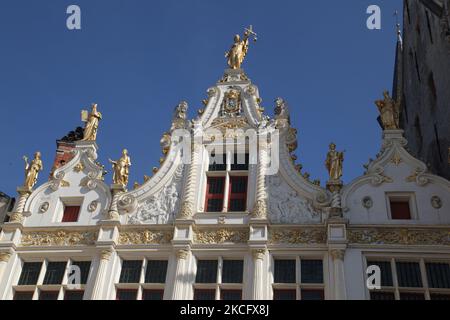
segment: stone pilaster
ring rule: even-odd
[[[334,278],[334,300],[345,300],[347,299],[345,279],[344,263],[345,249],[331,249],[330,252],[332,259]]]
[[[186,268],[187,268],[187,260],[190,254],[190,251],[186,249],[181,249],[176,252],[176,267],[175,276],[172,295],[172,300],[186,300],[185,293],[185,285],[188,280],[187,278],[188,276]]]
[[[2,282],[3,276],[7,265],[12,255],[10,252],[0,252],[0,285]]]
[[[104,299],[103,294],[103,289],[107,270],[109,261],[113,253],[112,249],[105,249],[100,252],[99,259],[99,264],[95,281],[93,289],[92,298],[92,300],[100,300]]]
[[[263,276],[264,272],[263,268],[264,258],[266,254],[266,249],[253,249],[252,252],[253,262],[254,266],[253,281],[252,300],[261,300],[265,299],[264,295],[265,289]]]

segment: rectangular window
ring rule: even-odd
[[[137,294],[138,290],[136,289],[118,289],[116,293],[116,300],[136,300],[137,298]]]
[[[216,299],[227,300],[242,300],[242,288],[244,268],[244,261],[231,259],[229,260],[224,260],[221,256],[216,260],[197,260],[197,271],[194,286],[194,300],[212,300]]]
[[[233,156],[233,160],[231,164],[231,171],[248,171],[249,167],[249,154],[238,153],[234,153]]]
[[[400,300],[425,300],[425,298],[423,293],[416,293],[404,292],[400,292]]]
[[[229,188],[230,192],[229,196],[228,211],[231,212],[242,212],[246,210],[247,190],[247,176],[231,176],[230,179],[230,183]]]
[[[67,263],[68,262],[65,261],[61,262],[50,262],[48,263],[43,283],[44,285],[49,284],[61,284],[65,273]]]
[[[242,300],[242,290],[234,290],[228,289],[224,289],[222,290],[221,291],[221,300]]]
[[[385,287],[388,286],[393,286],[392,273],[391,265],[390,261],[369,261],[367,266],[373,265],[377,265],[380,269],[381,275],[380,273],[381,281],[381,286]]]
[[[83,290],[66,290],[64,296],[64,300],[83,300],[84,292]]]
[[[428,286],[431,288],[450,288],[450,264],[446,263],[425,263],[428,282]]]
[[[142,265],[142,261],[140,260],[123,260],[122,264],[122,268],[119,282],[122,283],[139,283],[141,272]]]
[[[86,284],[88,279],[89,274],[91,265],[91,262],[89,261],[73,261],[72,264],[72,266],[76,266],[80,268],[80,284]]]
[[[275,260],[274,273],[274,283],[295,283],[296,281],[296,261],[294,260]]]
[[[302,258],[301,263],[301,282],[304,283],[323,283],[323,264],[322,260],[303,260]]]
[[[164,290],[156,289],[144,289],[142,295],[142,300],[163,300]]]
[[[42,262],[24,262],[23,265],[21,275],[19,280],[18,285],[36,285],[37,283],[42,264]]]
[[[274,289],[273,292],[273,300],[296,300],[296,289]]]
[[[147,265],[145,277],[145,283],[165,283],[166,279],[166,275],[168,262],[165,260],[148,260]]]
[[[216,283],[217,277],[217,260],[199,260],[197,263],[196,283]]]
[[[13,300],[32,300],[34,292],[28,292],[16,291],[14,294]]]
[[[39,300],[58,300],[59,291],[47,291],[41,290],[39,296]]]
[[[206,202],[205,206],[207,212],[221,212],[223,209],[224,192],[225,182],[225,177],[208,177],[207,180],[206,198]]]
[[[324,291],[320,289],[302,289],[301,292],[301,300],[324,300]]]
[[[80,209],[80,206],[66,206],[65,204],[64,208],[64,212],[63,215],[62,222],[77,222],[78,220],[79,213]]]
[[[381,282],[382,290],[369,290],[371,300],[410,300],[441,299],[445,300],[450,297],[450,263],[441,261],[440,262],[428,261],[423,258],[419,258],[415,261],[404,261],[391,258],[390,261],[371,260],[367,261],[367,266],[376,265],[380,266],[381,276]]]
[[[215,290],[213,289],[195,289],[194,292],[194,300],[215,300]]]
[[[243,261],[241,260],[224,260],[223,262],[222,277],[222,283],[242,283],[243,281]]]
[[[213,152],[210,156],[209,165],[208,171],[226,171],[226,154],[221,154],[216,156]]]
[[[324,300],[325,295],[324,290],[324,281],[323,260],[319,259],[310,259],[299,257],[294,258],[296,259],[274,259],[274,269],[273,296],[273,300]]]
[[[419,263],[413,262],[397,262],[396,264],[398,283],[399,287],[422,287],[422,282]]]
[[[411,216],[409,200],[395,200],[391,199],[390,201],[391,217],[392,219],[397,220],[410,220]]]

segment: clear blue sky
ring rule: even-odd
[[[2,116],[0,122],[1,149],[0,166],[0,190],[14,196],[17,186],[23,182],[23,168],[22,155],[42,150],[45,169],[37,183],[46,182],[55,154],[55,140],[81,124],[79,111],[96,101],[104,117],[98,133],[99,160],[109,168],[108,158],[118,158],[123,147],[128,148],[132,161],[130,182],[141,181],[144,174],[150,175],[152,167],[157,165],[161,153],[159,142],[162,133],[169,128],[174,106],[181,100],[188,100],[190,117],[194,116],[206,94],[206,90],[222,76],[226,63],[223,55],[232,43],[233,34],[242,33],[244,26],[252,24],[259,35],[258,43],[252,45],[242,68],[259,88],[267,113],[272,114],[275,97],[281,96],[290,104],[292,125],[298,129],[298,159],[313,178],[326,179],[326,170],[323,165],[329,142],[334,141],[340,150],[345,149],[344,180],[348,182],[363,173],[362,165],[379,151],[381,131],[376,121],[377,113],[374,102],[385,88],[391,90],[395,47],[395,10],[402,11],[402,0],[396,0],[252,1],[162,0],[154,1],[132,0],[42,0],[38,1],[0,0],[0,106]],[[382,8],[382,30],[372,32],[366,28],[366,8],[373,3]],[[69,31],[66,27],[66,9],[71,3],[81,6],[82,31]],[[111,183],[111,173],[106,180]]]

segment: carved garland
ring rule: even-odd
[[[350,229],[348,232],[348,238],[350,243],[361,244],[384,245],[388,244],[407,245],[450,245],[450,230],[413,230],[404,228],[402,229],[374,228],[368,229]]]
[[[246,243],[249,238],[249,234],[248,230],[241,230],[221,229],[216,230],[195,230],[194,242],[200,244],[212,244],[233,243]]]
[[[128,231],[120,232],[119,239],[119,244],[124,245],[132,245],[153,244],[168,244],[173,238],[173,231],[159,231],[143,230],[141,231]]]
[[[303,228],[301,229],[294,229],[272,230],[269,231],[269,244],[278,244],[282,243],[293,244],[326,244],[327,236],[325,228]]]
[[[48,232],[31,232],[23,234],[21,242],[22,246],[64,246],[93,245],[97,237],[97,232],[68,232],[60,230],[62,231]]]

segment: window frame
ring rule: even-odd
[[[407,255],[396,255],[396,256],[379,253],[372,253],[368,254],[364,254],[364,265],[365,269],[364,271],[365,279],[364,283],[366,283],[368,277],[365,271],[370,264],[370,261],[386,261],[390,262],[392,277],[392,286],[383,286],[378,290],[369,290],[365,285],[366,297],[370,301],[370,291],[379,292],[385,292],[394,293],[394,300],[400,300],[400,293],[419,293],[424,295],[424,300],[430,300],[431,294],[441,294],[450,295],[450,288],[433,288],[429,287],[428,278],[426,268],[426,263],[442,263],[450,265],[450,257],[445,258],[441,257],[429,256]],[[422,287],[400,287],[399,284],[397,270],[397,262],[409,262],[418,263],[422,283]]]
[[[125,255],[120,257],[120,267],[117,273],[115,280],[114,294],[113,299],[117,301],[117,294],[118,290],[137,290],[136,300],[142,300],[144,290],[154,290],[163,291],[163,300],[166,299],[166,289],[165,287],[168,280],[170,267],[170,258],[162,256],[148,257],[143,257],[129,256]],[[123,261],[127,260],[138,260],[142,261],[139,279],[139,283],[119,283],[122,270]],[[148,265],[148,261],[167,261],[166,268],[165,283],[146,283],[146,273]]]
[[[271,286],[270,299],[274,300],[275,290],[295,290],[296,300],[302,300],[302,290],[321,290],[323,300],[327,300],[327,294],[328,282],[327,273],[328,267],[327,260],[324,253],[319,253],[315,252],[310,254],[306,253],[305,254],[279,253],[275,253],[271,255],[270,267],[271,271],[270,274],[271,277],[270,282]],[[322,283],[313,283],[303,282],[301,275],[301,260],[318,260],[322,261]],[[275,283],[275,260],[295,260],[295,282],[291,283]]]
[[[226,163],[225,170],[219,171],[209,171],[210,151],[206,147],[206,153],[205,178],[203,198],[204,199],[203,204],[202,213],[209,214],[218,214],[222,213],[233,214],[240,214],[244,213],[247,214],[249,209],[249,184],[251,167],[249,151],[245,150],[244,158],[248,159],[248,166],[247,170],[232,170],[231,166],[232,166],[231,162],[234,161],[234,156],[239,151],[242,146],[238,146],[237,150],[233,148],[233,151],[227,150],[225,146],[225,150],[216,154],[222,155],[226,153]],[[211,177],[221,177],[225,178],[223,197],[222,210],[211,212],[207,210],[208,192],[208,179]],[[231,188],[231,179],[234,177],[243,177],[241,176],[247,177],[247,186],[245,194],[245,211],[229,211]]]
[[[243,299],[244,295],[245,272],[246,268],[246,259],[242,256],[238,257],[234,256],[200,256],[195,256],[195,275],[194,280],[192,286],[192,299],[194,299],[196,290],[214,290],[215,294],[214,300],[221,300],[222,296],[222,291],[224,290],[241,291],[241,299]],[[197,283],[196,280],[198,261],[202,260],[213,260],[217,261],[216,276],[216,281],[211,283]],[[223,262],[227,260],[237,260],[242,261],[242,283],[223,283]]]
[[[75,257],[71,258],[65,257],[56,258],[38,259],[20,259],[20,270],[17,271],[18,277],[16,278],[12,287],[12,300],[17,292],[32,292],[32,300],[39,300],[41,291],[57,291],[58,295],[57,300],[63,300],[67,291],[83,291],[85,295],[86,286],[89,282],[92,276],[92,261],[86,257]],[[78,262],[85,261],[91,262],[87,278],[86,284],[81,284],[77,289],[69,289],[68,279],[69,275],[68,273],[70,265],[71,267],[74,261]],[[41,265],[36,284],[30,285],[18,285],[23,268],[23,264],[28,262],[40,262]],[[57,284],[44,284],[44,282],[49,262],[65,262],[65,269],[61,283]],[[83,295],[83,301],[85,298]]]
[[[415,193],[409,192],[390,192],[386,194],[386,205],[387,209],[388,219],[392,222],[404,223],[408,221],[415,221],[419,219],[417,211]],[[408,202],[410,213],[410,219],[394,219],[392,215],[391,206],[391,201],[404,202]]]

